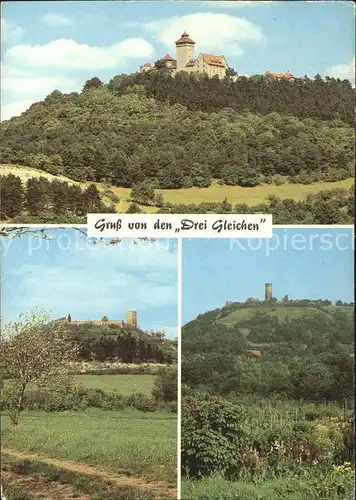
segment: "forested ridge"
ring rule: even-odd
[[[335,306],[331,306],[329,301],[311,301],[306,300],[293,303],[230,303],[219,309],[202,314],[182,328],[182,352],[183,356],[182,381],[189,387],[195,390],[239,398],[253,394],[258,397],[266,397],[277,396],[283,399],[328,400],[338,400],[353,396],[353,387],[354,305],[340,302]],[[250,358],[249,350],[258,355]]]
[[[138,328],[130,327],[121,328],[114,325],[96,326],[98,325],[87,323],[89,324],[69,324],[70,330],[73,340],[78,346],[78,359],[82,361],[120,361],[124,363],[158,363],[171,364],[177,362],[177,341],[166,338],[162,332],[156,332],[148,333],[143,331]]]
[[[266,183],[311,183],[321,181],[334,181],[352,177],[354,173],[354,144],[353,121],[354,91],[349,82],[329,78],[299,79],[292,82],[275,80],[269,77],[239,77],[235,82],[231,78],[219,79],[181,73],[173,77],[163,70],[150,74],[117,75],[105,86],[97,77],[87,81],[81,93],[64,94],[55,90],[41,102],[33,104],[25,113],[1,124],[2,139],[0,151],[2,162],[29,166],[55,174],[63,174],[74,180],[104,182],[119,186],[130,187],[147,181],[155,188],[208,187],[214,178],[224,184],[250,186]]]

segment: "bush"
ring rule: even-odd
[[[246,445],[246,437],[241,425],[242,412],[240,408],[218,397],[206,395],[183,398],[181,432],[182,438],[181,443],[182,467],[189,476],[204,476],[216,472],[228,475],[236,465],[240,453]]]
[[[157,408],[156,402],[152,400],[143,394],[141,393],[134,393],[126,398],[126,402],[128,406],[129,406],[140,411],[147,412],[154,412]]]
[[[152,390],[152,394],[153,398],[157,401],[172,402],[177,401],[177,389],[178,385],[177,372],[177,367],[165,367],[160,369],[156,377],[154,382],[154,386]]]
[[[111,202],[115,203],[115,204],[120,202],[120,198],[110,189],[105,189],[103,193],[103,195],[111,200]]]

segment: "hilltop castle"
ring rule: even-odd
[[[168,54],[159,60],[160,66],[155,65],[150,63],[146,63],[140,67],[140,72],[144,72],[155,71],[161,68],[167,68],[170,72],[175,73],[181,71],[185,71],[190,73],[197,72],[206,74],[210,77],[217,76],[224,79],[228,65],[224,55],[216,55],[200,53],[196,59],[194,56],[194,49],[195,43],[185,31],[175,43],[176,47],[176,59],[174,59]]]
[[[78,321],[72,320],[70,314],[66,317],[59,318],[55,321],[67,322],[76,325],[83,325],[88,324],[98,326],[113,325],[117,326],[121,328],[128,327],[132,327],[137,328],[137,311],[128,311],[126,314],[126,322],[122,320],[110,320],[105,316],[100,320],[94,320]]]

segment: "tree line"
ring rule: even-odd
[[[109,87],[119,95],[136,85],[143,85],[147,95],[168,104],[180,104],[190,109],[210,112],[225,108],[231,108],[241,113],[247,110],[255,114],[265,115],[274,112],[284,115],[290,115],[300,118],[309,118],[325,120],[341,119],[352,126],[354,122],[353,103],[355,98],[354,90],[349,81],[328,77],[324,79],[318,74],[313,78],[304,77],[290,80],[282,79],[276,79],[269,75],[264,76],[260,75],[227,77],[221,80],[216,76],[210,78],[205,74],[181,72],[173,75],[169,72],[163,70],[150,73],[141,73],[129,75],[118,75],[109,82]],[[92,82],[88,81],[86,89],[92,87]]]
[[[3,220],[12,219],[13,222],[30,222],[32,216],[37,223],[39,217],[42,222],[53,222],[57,216],[62,221],[63,217],[69,222],[76,223],[82,223],[87,213],[113,212],[113,208],[103,203],[97,187],[93,184],[82,190],[78,185],[73,185],[55,179],[51,181],[43,177],[35,178],[29,178],[24,185],[19,177],[12,174],[4,176],[0,176],[1,192],[0,218]]]

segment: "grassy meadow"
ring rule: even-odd
[[[2,465],[6,488],[7,500],[27,500],[38,498],[58,500],[70,498],[104,500],[164,498],[175,498],[176,479],[177,419],[176,414],[161,410],[147,412],[128,407],[120,410],[88,407],[79,411],[74,410],[60,411],[25,410],[21,413],[19,426],[13,426],[5,411],[2,420],[2,453],[6,459]],[[117,393],[127,397],[140,393],[150,398],[155,376],[151,375],[106,375],[77,374],[74,383],[90,390],[100,389],[106,393]],[[48,496],[37,496],[36,480]],[[49,481],[52,486],[47,488]]]
[[[174,483],[176,458],[176,433],[177,425],[175,415],[162,412],[146,413],[133,410],[124,410],[120,412],[107,410],[90,409],[83,412],[48,413],[44,412],[26,412],[22,414],[18,428],[13,427],[6,416],[3,419],[3,432],[2,447],[37,454],[43,457],[55,458],[59,460],[72,460],[84,463],[106,471],[139,476],[151,480],[162,480]]]
[[[100,375],[84,374],[76,375],[74,379],[75,383],[80,384],[87,388],[94,389],[101,389],[105,391],[112,392],[116,391],[123,395],[129,395],[135,392],[140,392],[146,396],[150,396],[153,386],[155,377],[149,374],[145,375],[128,374],[110,375],[104,374]]]

